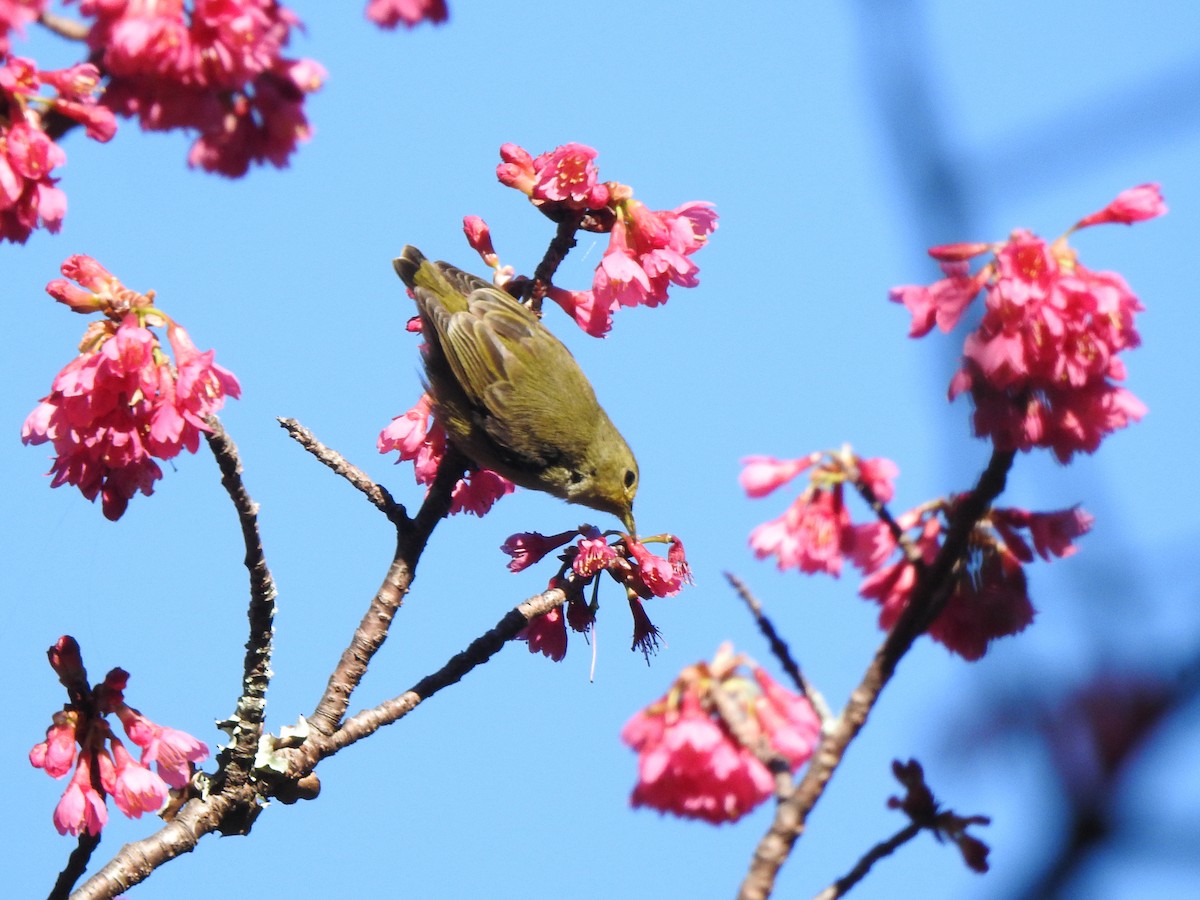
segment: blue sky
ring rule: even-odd
[[[243,877],[296,897],[387,893],[417,896],[727,896],[734,892],[771,812],[720,829],[627,809],[636,759],[616,738],[625,720],[726,639],[770,666],[774,663],[720,573],[736,571],[765,602],[810,675],[839,706],[881,637],[854,580],[808,579],[753,560],[745,536],[790,499],[746,500],[737,485],[738,459],[757,452],[791,457],[845,442],[900,464],[897,510],[970,485],[988,449],[968,436],[966,403],[947,406],[944,391],[961,336],[907,340],[908,315],[885,301],[889,286],[935,279],[927,244],[1000,238],[1018,226],[1052,237],[1129,185],[1161,181],[1171,214],[1134,228],[1092,228],[1074,241],[1086,266],[1121,271],[1147,306],[1128,386],[1150,406],[1148,418],[1066,469],[1041,456],[1019,458],[1006,503],[1044,510],[1082,502],[1098,519],[1075,558],[1030,572],[1037,623],[972,666],[925,641],[908,657],[837,776],[779,883],[780,896],[811,896],[904,822],[888,809],[891,758],[919,757],[938,796],[960,812],[991,814],[992,873],[980,879],[926,835],[880,866],[856,897],[1006,897],[1053,851],[1061,823],[1041,756],[1025,747],[971,738],[988,698],[1031,677],[1056,685],[1129,663],[1168,666],[1200,643],[1194,568],[1200,479],[1190,453],[1200,439],[1191,343],[1200,326],[1189,269],[1200,230],[1199,16],[1190,2],[1113,3],[997,2],[917,4],[915,32],[884,3],[769,3],[741,13],[726,3],[452,3],[448,26],[385,34],[361,19],[363,4],[294,3],[308,30],[293,50],[327,66],[330,81],[309,103],[316,134],[285,171],[258,171],[232,182],[185,169],[186,137],[141,134],[128,122],[105,148],[70,135],[62,184],[71,203],[62,233],[0,248],[13,341],[0,362],[7,490],[0,637],[11,719],[0,740],[0,780],[11,813],[0,820],[0,844],[21,852],[9,869],[12,896],[43,896],[71,846],[49,822],[61,786],[24,762],[63,699],[43,652],[63,632],[78,637],[94,679],[118,664],[131,672],[130,703],[215,745],[236,696],[245,631],[245,578],[237,524],[209,456],[185,457],[115,525],[70,489],[48,490],[46,449],[20,446],[19,425],[74,349],[85,324],[42,292],[68,254],[91,253],[133,288],[157,290],[163,306],[240,378],[245,395],[221,416],[240,448],[281,598],[269,718],[274,731],[309,712],[391,558],[393,534],[381,515],[287,439],[274,417],[294,416],[409,503],[419,500],[409,470],[375,453],[375,435],[419,395],[417,343],[403,328],[413,311],[389,264],[406,242],[470,268],[461,216],[483,215],[506,262],[531,270],[553,227],[493,177],[499,144],[512,140],[536,153],[571,140],[597,147],[601,177],[627,183],[654,209],[702,199],[716,203],[721,227],[698,257],[702,283],[656,310],[623,310],[605,341],[589,339],[551,309],[547,321],[573,350],[640,460],[639,527],[685,538],[698,586],[649,608],[669,644],[648,666],[627,648],[628,622],[615,593],[601,614],[596,681],[589,684],[590,648],[578,641],[558,666],[514,646],[403,721],[322,765],[319,801],[266,810],[249,839],[212,839],[155,874],[134,896],[203,898]],[[523,491],[481,520],[460,516],[439,526],[411,594],[352,708],[399,694],[544,585],[545,570],[509,575],[497,546],[513,531],[555,532],[579,524],[581,509]],[[1194,715],[1164,735],[1123,807],[1150,843],[1195,829],[1200,792]],[[1133,847],[1089,866],[1080,897],[1188,897],[1196,872]],[[565,287],[583,287],[605,244],[586,235],[563,271]],[[25,47],[46,65],[76,60],[75,48],[38,36]],[[100,855],[152,829],[114,814]],[[912,154],[933,146],[943,180],[923,179]],[[929,86],[924,112],[904,71]]]

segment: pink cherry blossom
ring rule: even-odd
[[[670,210],[652,210],[633,198],[632,188],[615,182],[600,182],[595,162],[597,151],[582,144],[570,143],[534,157],[516,144],[503,144],[499,150],[503,161],[497,168],[497,178],[504,184],[524,193],[539,210],[555,221],[578,221],[579,226],[595,232],[610,232],[610,240],[594,272],[590,291],[570,290],[548,284],[546,293],[569,313],[580,327],[596,337],[609,332],[613,311],[622,306],[657,306],[667,300],[669,286],[696,287],[699,269],[691,258],[717,227],[717,215],[708,202],[692,201]]]
[[[1129,224],[1154,218],[1164,214],[1168,211],[1158,183],[1148,183],[1124,190],[1106,207],[1081,219],[1073,228],[1078,229],[1104,223],[1118,223]]]
[[[739,477],[739,482],[750,498],[759,498],[766,496],[812,465],[816,461],[812,456],[789,460],[779,460],[773,456],[745,456],[741,461],[743,470]]]
[[[489,512],[497,500],[515,490],[515,486],[512,482],[495,472],[487,469],[470,471],[456,483],[451,495],[450,514],[465,512],[478,516],[482,516]]]
[[[508,567],[511,572],[519,572],[538,562],[548,554],[568,543],[579,533],[576,529],[548,537],[537,532],[524,532],[510,535],[501,546],[500,550],[511,557]]]
[[[426,20],[434,24],[446,21],[448,17],[448,11],[445,0],[369,0],[366,10],[367,18],[384,28],[394,28],[401,23],[410,28]]]
[[[104,793],[111,794],[122,813],[132,818],[161,809],[167,797],[168,784],[182,789],[191,778],[191,764],[207,758],[208,748],[189,734],[155,724],[125,704],[124,693],[130,675],[120,667],[111,669],[100,684],[89,686],[76,640],[64,635],[48,650],[48,658],[67,690],[69,701],[62,711],[56,712],[45,739],[30,751],[30,763],[55,778],[62,778],[74,763],[76,769],[55,811],[54,822],[60,833],[78,834],[85,831],[96,836],[107,821]],[[132,741],[144,749],[141,762],[134,761],[120,740],[113,734],[106,717],[116,713]],[[155,761],[160,774],[153,774],[147,767]]]
[[[603,337],[611,330],[615,305],[612,301],[598,303],[594,291],[570,291],[551,286],[546,295],[568,313],[582,330],[595,337]]]
[[[53,817],[54,825],[60,834],[76,836],[84,832],[93,836],[99,835],[107,821],[107,811],[104,800],[92,783],[90,774],[92,751],[84,751],[80,756],[73,776],[55,809]]]
[[[19,34],[24,34],[24,26],[36,20],[46,7],[48,0],[0,0],[0,56],[8,54],[10,49],[9,32],[15,31]]]
[[[970,573],[960,577],[945,607],[929,628],[929,636],[969,661],[982,658],[992,640],[1021,632],[1033,621],[1034,610],[1029,598],[1023,569],[1016,557],[999,545],[985,544],[981,557]]]
[[[192,764],[201,762],[209,756],[208,746],[187,733],[152,722],[135,709],[122,705],[116,712],[130,741],[142,748],[141,765],[146,768],[152,763],[156,764],[157,772],[167,784],[174,788],[183,788],[190,780],[192,773]]]
[[[0,57],[0,227],[0,238],[23,243],[39,224],[54,233],[59,229],[67,207],[66,196],[57,186],[54,170],[66,162],[66,153],[42,128],[48,113],[54,113],[84,124],[89,137],[102,142],[109,140],[116,129],[112,113],[97,105],[99,74],[94,64],[80,64],[63,70],[39,71],[33,61],[18,57]],[[13,16],[14,7],[0,5],[0,45],[6,40],[5,16]],[[40,5],[23,4],[24,11],[40,9]]]
[[[572,563],[572,570],[581,577],[586,579],[607,568],[617,558],[617,554],[611,545],[602,537],[582,537],[577,544],[578,552]]]
[[[167,800],[168,786],[164,780],[134,760],[120,741],[114,738],[111,743],[115,774],[111,792],[118,808],[129,818],[140,818],[144,812],[158,812]]]
[[[517,634],[516,639],[526,641],[531,653],[540,653],[556,662],[565,658],[567,647],[566,619],[561,608],[556,608],[533,619]]]
[[[493,268],[498,267],[499,261],[492,241],[490,229],[482,218],[478,216],[469,215],[464,217],[463,224],[464,233],[470,245],[480,256],[486,265]]]
[[[640,542],[631,538],[626,543],[631,556],[638,563],[637,572],[638,580],[652,595],[660,597],[672,596],[681,590],[682,580],[669,560],[654,555]]]
[[[193,129],[200,132],[188,155],[189,164],[231,177],[243,175],[251,164],[268,162],[279,167],[286,165],[297,144],[312,135],[303,107],[304,97],[320,88],[325,71],[312,60],[296,60],[282,56],[292,29],[300,24],[296,16],[275,0],[199,0],[188,11],[179,0],[162,3],[111,3],[104,0],[81,0],[81,12],[97,18],[87,39],[111,77],[103,99],[106,106],[123,116],[137,116],[144,130]]]
[[[30,752],[30,763],[37,768],[41,768],[49,775],[57,779],[66,775],[76,761],[77,745],[76,731],[78,723],[78,714],[70,710],[55,712],[53,719],[53,724],[47,729],[45,741],[36,745]]]
[[[982,287],[985,300],[981,322],[965,339],[962,366],[951,381],[949,396],[969,393],[974,403],[973,424],[976,435],[990,438],[998,449],[1028,451],[1035,447],[1050,448],[1063,463],[1079,452],[1093,452],[1107,435],[1143,417],[1146,407],[1119,382],[1125,379],[1124,361],[1118,355],[1140,344],[1134,316],[1144,308],[1127,284],[1117,273],[1092,271],[1081,264],[1063,236],[1052,243],[1019,228],[1004,242],[992,246],[993,258],[973,275],[966,274],[967,259],[978,254],[982,245],[950,245],[932,250],[952,276],[929,287],[905,286],[892,290],[891,299],[903,303],[913,313],[911,336],[926,335],[936,320],[944,329],[956,323],[966,305]],[[1157,185],[1143,185],[1122,193],[1110,206],[1080,221],[1074,228],[1105,222],[1133,223],[1162,214],[1166,210]]]
[[[1019,509],[993,508],[980,520],[970,538],[971,552],[958,574],[947,603],[928,629],[928,635],[968,661],[982,658],[993,639],[1018,633],[1032,622],[1034,614],[1023,566],[1039,555],[1065,557],[1075,552],[1074,540],[1089,530],[1093,517],[1077,508],[1047,513],[1035,513]],[[872,560],[859,592],[862,597],[875,600],[881,606],[879,625],[889,631],[909,604],[917,581],[917,571],[904,557],[888,566],[881,565],[885,553],[872,550],[863,554]],[[927,504],[897,518],[897,524],[906,532],[916,528],[919,533],[912,539],[926,565],[932,563],[940,549],[945,520],[955,508],[956,501]],[[881,539],[878,550],[895,549],[895,540]],[[1033,549],[1021,534],[1027,531],[1033,541]]]
[[[858,460],[859,476],[879,501],[885,503],[889,502],[893,498],[895,489],[894,482],[899,473],[898,467],[892,460],[880,457]]]
[[[753,702],[753,708],[761,726],[766,733],[770,744],[785,757],[793,771],[809,759],[819,740],[821,733],[821,723],[810,701],[805,697],[794,693],[778,683],[761,667],[752,666],[752,674],[762,693]]]
[[[711,664],[699,663],[684,670],[666,695],[633,716],[622,730],[621,739],[638,753],[638,780],[631,797],[631,804],[717,824],[736,821],[773,794],[774,778],[760,759],[738,741],[715,710],[713,691],[721,690],[729,701],[743,706],[745,726],[786,761],[793,772],[810,757],[819,737],[820,723],[807,700],[784,689],[751,663],[752,679],[742,672],[745,660],[724,646]]]
[[[52,487],[73,483],[89,501],[101,497],[104,516],[118,520],[137,491],[149,496],[162,473],[155,459],[172,459],[183,450],[194,453],[199,448],[200,434],[210,430],[205,420],[223,406],[226,397],[240,397],[240,386],[232,373],[213,362],[214,351],[199,352],[180,325],[167,321],[169,342],[176,355],[174,368],[148,323],[163,323],[167,318],[153,306],[153,297],[128,290],[92,258],[76,256],[63,263],[64,276],[81,279],[78,289],[61,280],[51,281],[46,291],[75,310],[101,312],[108,318],[90,324],[81,354],[66,365],[52,382],[51,391],[27,417],[21,432],[25,444],[53,444]]]
[[[795,567],[806,573],[823,571],[835,576],[840,575],[844,554],[851,550],[853,543],[852,524],[842,498],[842,488],[839,484],[834,490],[809,489],[799,496],[781,517],[756,527],[751,533],[749,542],[758,559],[775,556],[779,570]]]
[[[399,452],[397,462],[410,461],[414,462],[414,476],[418,484],[432,485],[446,450],[447,440],[445,432],[434,416],[432,400],[428,394],[423,394],[415,406],[383,429],[376,440],[379,453]],[[490,470],[472,470],[456,483],[451,496],[450,514],[465,512],[479,516],[486,514],[500,497],[513,492],[515,487],[511,481]]]

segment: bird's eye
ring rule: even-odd
[[[577,484],[583,481],[584,477],[583,473],[577,470],[572,470],[570,477],[571,483]]]
[[[633,470],[627,469],[624,476],[624,485],[626,490],[631,489],[636,483],[637,479],[637,475]]]

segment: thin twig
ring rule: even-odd
[[[761,632],[767,640],[771,650],[799,691],[808,698],[818,716],[824,729],[833,719],[833,714],[823,696],[807,678],[791,655],[789,646],[779,635],[770,619],[764,614],[761,602],[753,595],[742,580],[730,572],[725,572],[725,577],[751,611]]]
[[[101,834],[92,835],[86,832],[79,835],[77,844],[69,856],[66,865],[58,877],[49,895],[47,900],[67,900],[73,887],[86,870],[91,857],[95,849],[99,846],[101,839]]]
[[[566,595],[561,589],[555,588],[530,598],[508,612],[492,629],[473,640],[467,649],[450,658],[441,668],[417,682],[411,689],[374,707],[359,712],[348,718],[332,736],[316,741],[310,741],[296,752],[288,774],[295,778],[308,771],[322,758],[329,756],[366,737],[383,727],[397,722],[420,704],[441,690],[456,683],[472,670],[486,663],[536,617],[560,606],[566,602]]]
[[[410,520],[406,516],[397,525],[397,547],[385,578],[330,677],[326,688],[309,721],[316,731],[325,735],[333,734],[346,712],[353,692],[361,681],[372,659],[386,639],[393,620],[411,586],[416,567],[434,527],[448,513],[453,489],[465,467],[464,458],[448,447],[433,484],[417,516]]]
[[[815,896],[814,900],[834,900],[843,896],[868,873],[874,863],[895,852],[898,848],[918,835],[923,828],[915,823],[911,823],[890,838],[875,845],[862,857],[848,873]]]
[[[567,254],[577,243],[575,236],[582,220],[582,211],[571,215],[567,215],[558,222],[555,238],[551,242],[543,258],[535,269],[529,307],[536,313],[540,314],[542,302],[552,282],[556,271]]]
[[[38,20],[40,24],[58,36],[75,41],[86,41],[92,27],[87,23],[49,12],[44,12],[39,15]]]
[[[878,498],[870,485],[863,478],[855,465],[852,474],[852,483],[861,496],[878,518],[889,530],[893,538],[900,547],[907,561],[919,571],[924,565],[924,559],[920,551],[892,515],[885,504]]]
[[[763,900],[770,895],[778,872],[805,828],[807,817],[825,789],[851,743],[864,726],[868,716],[903,655],[944,607],[954,588],[954,574],[967,550],[970,533],[1003,489],[1015,453],[995,451],[974,489],[957,504],[936,559],[920,571],[909,602],[894,626],[876,652],[861,681],[851,695],[841,715],[823,735],[804,778],[790,797],[778,804],[772,825],[759,843],[739,893],[740,900]]]
[[[350,463],[339,453],[320,442],[311,431],[292,418],[281,418],[277,420],[293,439],[325,465],[360,491],[393,522],[397,524],[404,520],[406,514],[403,506],[395,501],[386,488],[376,483],[362,470]]]

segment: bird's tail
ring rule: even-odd
[[[472,291],[491,287],[488,282],[447,263],[430,261],[416,248],[410,245],[404,248],[400,256],[393,261],[394,269],[405,285],[411,290],[423,289],[439,299],[449,312],[456,312],[467,308],[467,297]]]

